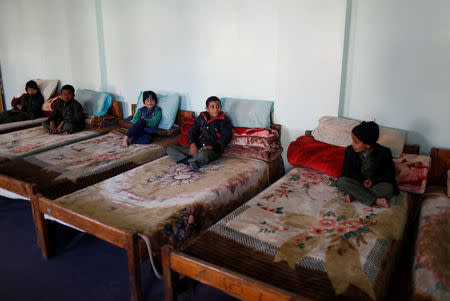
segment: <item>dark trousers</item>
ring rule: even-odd
[[[385,182],[381,182],[376,184],[369,188],[366,188],[360,183],[356,180],[348,177],[339,177],[336,184],[339,189],[344,192],[348,194],[355,199],[368,206],[372,205],[376,200],[378,198],[384,198],[388,199],[391,198],[394,192],[394,187],[391,183]]]
[[[158,129],[153,127],[148,127],[145,120],[143,119],[139,119],[126,134],[127,137],[131,138],[131,142],[129,143],[136,144],[149,144],[152,142],[152,138],[151,134],[155,133]]]
[[[217,153],[212,150],[205,150],[199,151],[193,158],[189,153],[189,146],[169,146],[166,153],[170,156],[173,161],[178,162],[186,161],[191,162],[195,162],[199,164],[199,166],[206,165],[211,162],[219,158],[220,154]]]
[[[29,114],[26,112],[19,112],[11,111],[8,111],[0,113],[0,124],[9,123],[13,122],[29,120],[31,119]]]
[[[76,123],[64,122],[64,124],[61,130],[61,134],[62,133],[66,132],[70,134],[81,131],[82,130],[85,128],[85,124],[84,123],[82,124]],[[51,121],[47,120],[42,123],[42,125],[43,127],[49,130],[50,128],[50,122]],[[58,126],[58,124],[61,122],[55,122],[55,125]]]

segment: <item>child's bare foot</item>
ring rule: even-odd
[[[124,136],[120,145],[121,147],[126,148],[127,148],[129,144],[129,140],[127,136]]]
[[[378,206],[386,208],[389,208],[389,206],[388,202],[386,198],[380,198],[376,199],[375,205],[376,204]]]
[[[352,199],[350,195],[348,194],[346,194],[345,199],[345,200],[347,203],[351,203]]]

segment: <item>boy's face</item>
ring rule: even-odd
[[[38,90],[34,88],[27,88],[27,93],[31,95],[33,95],[37,94]]]
[[[211,101],[206,108],[206,110],[213,119],[221,114],[221,105],[220,101]]]
[[[68,90],[62,90],[61,93],[60,97],[67,103],[68,102],[74,98],[74,94],[72,94],[72,92]]]
[[[352,133],[351,132],[352,142],[352,146],[355,152],[366,152],[370,150],[370,146],[369,145],[364,143],[360,140]]]
[[[156,105],[156,101],[153,99],[149,97],[150,98],[145,99],[144,103],[147,108],[150,109]]]

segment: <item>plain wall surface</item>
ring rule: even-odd
[[[353,1],[352,10],[346,89],[343,116],[363,120],[374,117],[377,122],[383,125],[408,131],[407,143],[421,145],[421,153],[428,154],[431,146],[450,148],[450,82],[450,1],[442,1],[396,0],[398,1],[380,0],[376,1]]]
[[[0,60],[6,106],[10,109],[10,101],[25,85],[28,80],[36,78],[60,80],[62,84],[73,84],[75,89],[79,87],[99,90],[100,85],[98,43],[96,27],[95,5],[93,1],[87,0],[74,1],[64,0],[41,0],[37,1],[19,0],[1,0],[0,5]]]

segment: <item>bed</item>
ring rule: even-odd
[[[450,192],[449,188],[450,150],[436,149],[431,149],[432,165],[429,176],[429,184],[425,193],[422,197],[421,209],[414,257],[412,289],[412,300],[450,300],[450,265],[449,261],[450,249]]]
[[[166,300],[176,299],[175,289],[178,276],[183,275],[222,290],[240,299],[251,300],[323,300],[335,299],[376,300],[386,297],[390,275],[395,266],[405,235],[413,223],[417,210],[418,195],[403,192],[390,200],[391,208],[367,207],[358,202],[346,203],[344,194],[339,192],[335,184],[335,178],[310,168],[295,167],[281,179],[225,217],[189,243],[180,251],[168,246],[163,246],[162,255]],[[410,147],[410,151],[418,152],[418,148]]]
[[[2,124],[0,124],[0,134],[8,133],[11,132],[28,128],[33,127],[40,125],[43,121],[47,120],[47,117],[40,117],[42,118],[37,118],[32,120],[20,121]]]
[[[35,154],[40,152],[86,139],[99,135],[105,132],[105,130],[95,129],[88,129],[69,135],[51,135],[43,126],[34,127],[0,135],[0,162]]]

